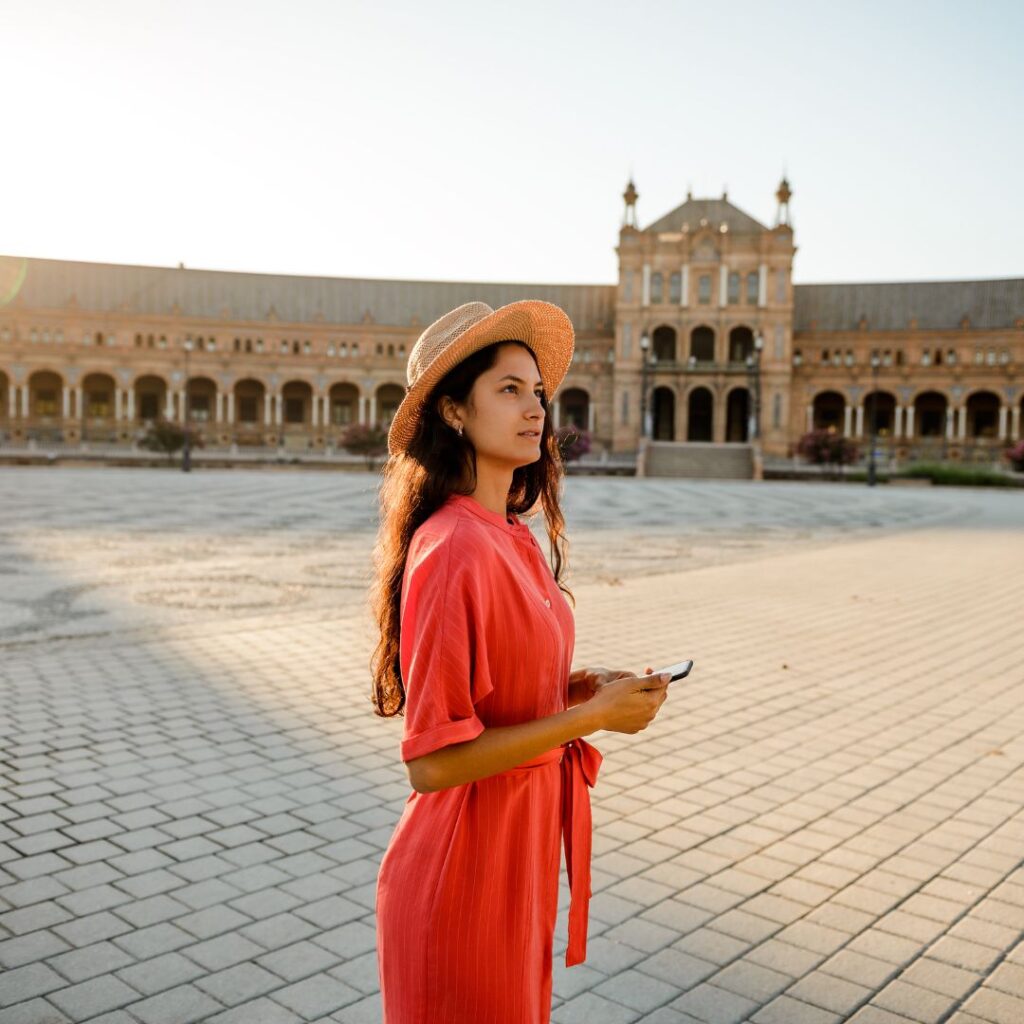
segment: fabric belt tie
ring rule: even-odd
[[[586,954],[589,903],[591,896],[592,816],[589,789],[595,785],[603,758],[598,749],[580,737],[499,774],[514,774],[550,763],[560,762],[562,775],[561,827],[570,892],[568,935],[565,963],[567,967],[584,962]]]

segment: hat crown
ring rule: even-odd
[[[424,330],[411,350],[407,365],[407,380],[410,388],[414,385],[424,371],[447,347],[453,343],[474,325],[494,313],[493,309],[484,302],[473,301],[464,304],[445,314]]]

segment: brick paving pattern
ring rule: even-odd
[[[563,968],[568,893],[564,878],[556,939],[553,1022],[668,1024],[1024,1023],[1024,494],[812,485],[574,479],[566,482],[578,634],[576,663],[634,668],[692,656],[696,671],[675,687],[657,722],[639,735],[594,734],[605,760],[593,800],[595,833],[589,953],[585,966]],[[397,752],[400,722],[376,719],[366,697],[371,631],[361,589],[372,541],[373,495],[368,476],[306,472],[173,473],[0,469],[0,1024],[379,1022],[373,910],[376,868],[410,788]]]

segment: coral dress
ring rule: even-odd
[[[571,898],[566,966],[585,960],[590,877],[591,831],[589,787],[595,784],[601,756],[587,741],[576,739],[499,774],[437,791],[410,794],[379,868],[376,897],[377,946],[384,1024],[546,1024],[550,1019],[553,933],[557,914],[560,844],[564,837]],[[527,524],[495,513],[468,496],[454,495],[416,530],[411,542],[402,585],[400,665],[407,696],[400,756],[405,762],[451,744],[473,740],[487,727],[522,723],[565,710],[575,635],[573,614]]]

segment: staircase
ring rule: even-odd
[[[647,446],[644,475],[651,477],[704,478],[717,479],[740,479],[749,480],[754,478],[753,454],[751,446],[746,444],[687,443],[660,441],[648,441]]]

